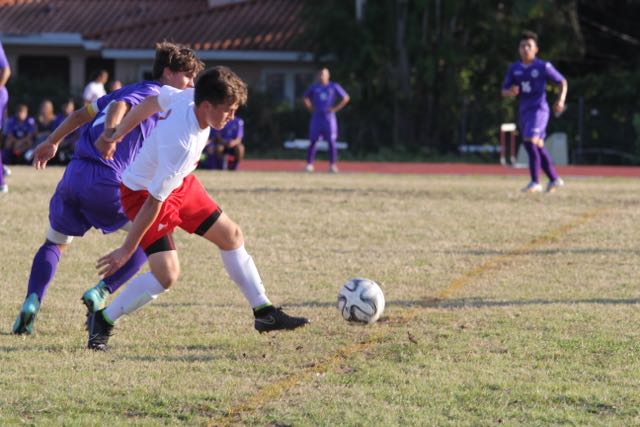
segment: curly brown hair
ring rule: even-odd
[[[152,78],[156,80],[161,78],[165,67],[167,67],[172,71],[179,72],[191,73],[194,77],[204,69],[204,63],[198,58],[193,50],[185,46],[166,41],[163,42],[157,43],[155,47],[156,51],[153,67]]]

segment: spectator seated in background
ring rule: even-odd
[[[66,136],[59,145],[56,155],[56,162],[62,164],[66,164],[70,161],[75,149],[76,142],[80,136],[80,127]],[[60,106],[60,113],[56,116],[54,129],[58,127],[63,121],[75,111],[75,105],[74,100],[70,98],[70,99],[64,101]]]
[[[241,118],[237,117],[225,124],[223,129],[219,130],[211,129],[209,138],[209,142],[205,149],[206,159],[201,163],[202,167],[209,169],[217,169],[221,170],[225,169],[232,170],[236,170],[244,157],[245,149],[242,139],[244,134],[244,122]]]
[[[33,148],[36,131],[36,123],[34,118],[28,116],[28,107],[24,104],[19,104],[16,108],[15,115],[9,118],[6,129],[6,136],[5,147],[3,155],[3,159],[8,163],[13,164],[24,163],[28,164],[31,162],[25,156]]]
[[[46,139],[48,135],[50,135],[57,126],[53,103],[50,100],[46,99],[41,102],[36,122],[36,129],[35,144],[36,146]]]

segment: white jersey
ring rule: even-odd
[[[83,97],[85,101],[91,103],[95,101],[106,94],[106,92],[103,84],[93,81],[86,85],[83,93]]]
[[[133,161],[123,174],[123,183],[133,191],[147,190],[151,196],[160,201],[166,200],[173,191],[181,185],[185,177],[195,170],[199,161],[203,150],[208,141],[210,128],[201,129],[195,114],[194,89],[190,88],[182,91],[169,86],[163,86],[160,90],[158,97],[158,102],[165,114],[158,121],[156,126],[143,144],[141,149]]]

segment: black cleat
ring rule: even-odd
[[[256,313],[255,324],[254,322],[255,329],[261,333],[277,330],[292,330],[310,323],[309,319],[302,317],[294,317],[290,316],[283,311],[282,308],[270,306],[260,310]]]
[[[113,326],[104,319],[103,310],[100,310],[89,315],[87,319],[87,326],[89,338],[88,339],[88,348],[97,351],[108,351],[109,349],[108,342]]]

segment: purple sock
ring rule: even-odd
[[[55,275],[60,258],[61,253],[59,247],[52,242],[46,241],[40,248],[34,257],[31,272],[29,279],[28,286],[27,297],[33,293],[36,293],[41,304],[49,284]]]
[[[531,178],[531,181],[535,183],[539,183],[539,173],[541,160],[540,159],[540,154],[537,146],[530,141],[525,141],[524,145],[529,157],[529,166]]]
[[[104,279],[106,286],[110,293],[114,292],[136,274],[142,266],[147,261],[147,257],[142,249],[139,246],[129,260],[119,269],[113,274]]]
[[[5,184],[4,177],[4,173],[2,159],[2,152],[0,149],[0,186],[4,185]]]
[[[333,138],[329,140],[329,160],[330,164],[335,164],[337,161],[337,147],[336,140]]]
[[[311,165],[314,161],[316,156],[317,148],[317,140],[313,141],[311,141],[307,152],[307,163]]]
[[[547,149],[544,147],[539,149],[540,153],[542,170],[543,170],[551,182],[557,179],[557,174],[550,155]]]

